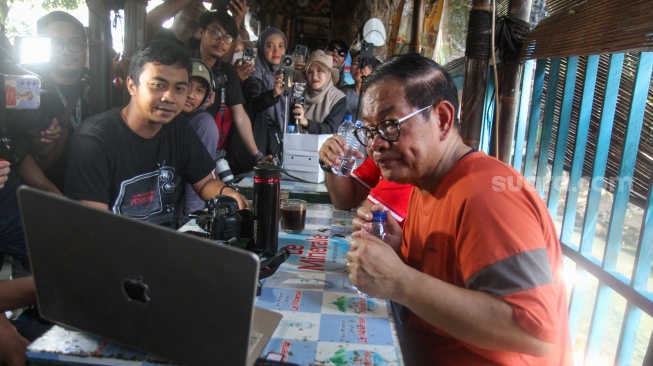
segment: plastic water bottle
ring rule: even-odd
[[[373,211],[372,227],[370,233],[380,239],[383,240],[386,234],[386,220],[387,216],[385,212],[381,211]]]
[[[339,164],[333,166],[332,170],[335,174],[346,177],[350,175],[356,164],[356,154],[359,150],[360,146],[360,142],[356,139],[354,131],[364,125],[359,121],[353,123],[351,115],[346,115],[344,120],[338,130],[338,135],[342,136],[347,145],[347,149]]]

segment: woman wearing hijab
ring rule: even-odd
[[[283,75],[276,75],[281,59],[285,54],[287,45],[286,37],[281,30],[271,27],[262,32],[257,42],[257,54],[253,73],[249,75],[239,73],[242,82],[244,98],[246,102],[245,106],[253,125],[253,133],[257,146],[266,148],[265,154],[277,155],[279,148],[277,141],[282,141],[284,101],[281,97],[283,90]],[[229,162],[233,173],[238,174],[252,169],[254,162],[246,151],[239,135],[232,133],[229,139],[227,156],[231,156]],[[237,66],[243,69],[247,66]]]
[[[293,108],[293,112],[301,129],[312,134],[332,134],[336,132],[344,117],[346,108],[346,102],[344,93],[335,86],[338,82],[339,78],[339,70],[332,67],[333,59],[321,50],[316,50],[308,58],[305,71],[307,84],[305,100],[305,105],[295,104]]]

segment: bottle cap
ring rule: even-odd
[[[288,132],[290,133],[294,133],[295,131],[295,125],[289,125],[288,128]]]
[[[385,212],[381,211],[373,211],[372,214],[373,214],[373,218],[372,221],[379,222],[386,221],[387,216]]]
[[[346,114],[344,118],[344,120],[353,120],[353,119],[352,115],[348,114]]]
[[[265,163],[263,164],[259,164],[255,165],[254,169],[255,177],[264,178],[280,178],[280,168],[272,164]]]

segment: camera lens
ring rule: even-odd
[[[233,174],[231,171],[227,161],[223,158],[222,158],[216,161],[216,170],[221,181],[225,184],[229,185],[233,182],[234,178]]]
[[[284,56],[283,63],[284,66],[287,67],[291,67],[293,64],[293,58],[290,56]]]

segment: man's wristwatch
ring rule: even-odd
[[[324,172],[332,172],[331,167],[327,167],[324,162],[320,159],[318,160],[319,166]]]
[[[262,151],[261,153],[260,149],[254,156],[254,160],[257,161],[263,157],[264,155]]]

